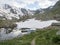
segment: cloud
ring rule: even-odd
[[[24,6],[24,8],[32,9],[36,10],[34,9],[43,8],[48,8],[50,6],[56,5],[54,4],[59,0],[17,0],[18,3],[19,1],[21,5],[21,2]]]
[[[4,3],[3,4],[5,3],[18,7],[31,9],[33,10],[34,8],[34,10],[40,8],[47,8],[47,7],[55,5],[55,3],[59,0],[1,0],[0,3],[0,4]]]
[[[39,2],[39,4],[40,8],[46,8],[52,5],[53,2],[48,0],[44,1]]]
[[[12,4],[12,5],[17,7],[20,8],[18,7],[23,8],[27,5],[23,3],[19,3],[15,2],[13,3]]]

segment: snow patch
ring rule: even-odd
[[[36,28],[34,29],[39,28],[39,29],[44,28],[49,26],[53,23],[55,23],[59,22],[55,20],[43,21],[32,19],[30,19],[24,22],[19,22],[15,23],[17,24],[17,27],[18,29],[23,28]]]

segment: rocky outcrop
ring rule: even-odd
[[[51,27],[52,26],[60,26],[60,23],[52,23]]]
[[[60,15],[56,15],[55,14],[54,19],[60,21]]]
[[[0,20],[0,28],[9,28],[13,29],[17,26],[14,22],[6,20]]]

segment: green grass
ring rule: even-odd
[[[37,31],[27,35],[25,35],[22,37],[18,38],[18,37],[14,39],[10,40],[7,40],[0,42],[0,45],[31,45],[31,41],[35,38],[36,38],[35,43],[36,41],[36,45],[59,45],[52,42],[52,37],[56,36],[56,32],[59,30],[54,29],[50,29],[38,30],[37,28]]]
[[[30,45],[31,40],[34,38],[34,34],[30,33],[32,34],[26,35],[25,35],[22,37],[18,38],[18,37],[14,39],[10,40],[8,40],[0,42],[0,45]]]
[[[52,38],[56,36],[56,34],[57,30],[52,30],[48,31],[43,33],[45,34],[39,35],[36,39],[36,45],[60,45],[52,42]]]

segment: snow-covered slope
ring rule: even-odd
[[[6,19],[20,19],[21,16],[28,15],[33,15],[33,12],[27,9],[21,8],[17,8],[17,7],[6,4],[2,4],[4,5],[0,5],[0,17],[3,18],[4,17]]]
[[[17,26],[18,29],[23,28],[32,28],[37,29],[41,29],[51,26],[52,23],[57,23],[59,22],[55,20],[43,21],[32,19],[27,19],[29,20],[22,22],[18,22],[17,23],[16,22]]]

